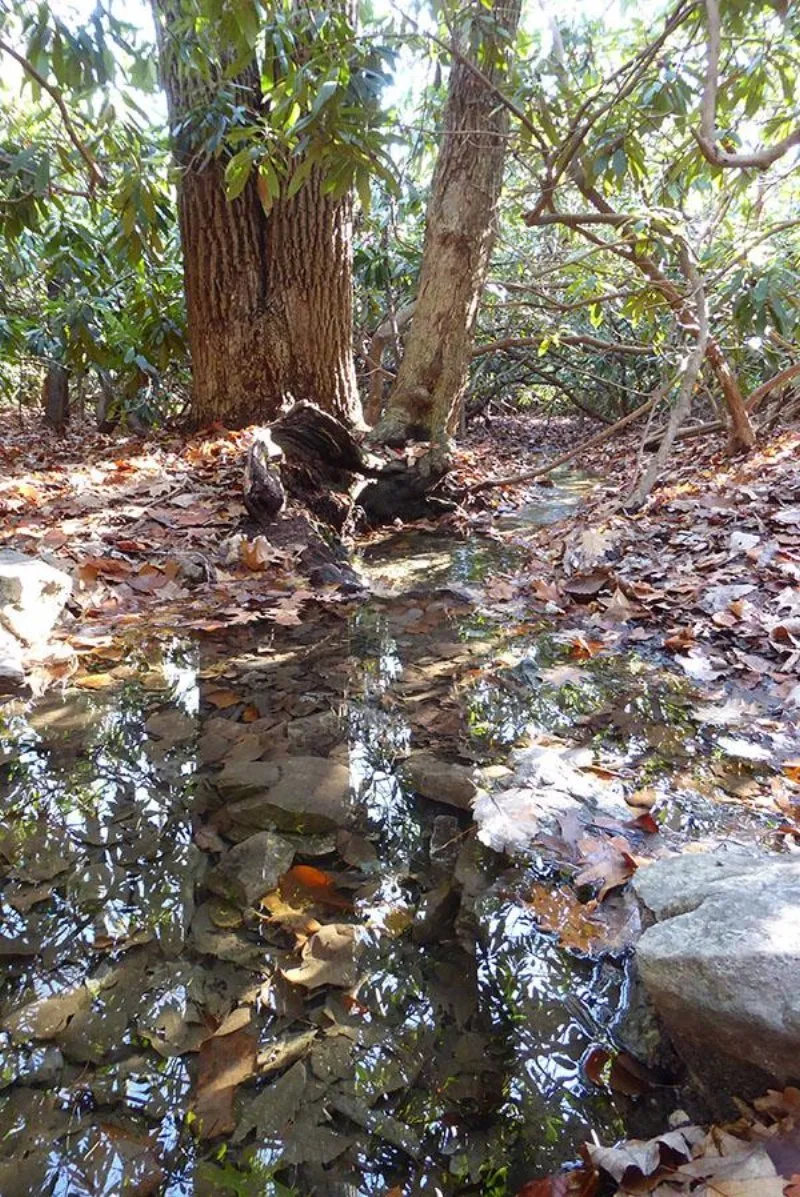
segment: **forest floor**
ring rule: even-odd
[[[0,1192],[16,1197],[57,1176],[77,1195],[104,1193],[103,1175],[142,1193],[270,1194],[273,1177],[299,1194],[349,1192],[522,1194],[533,1197],[615,1192],[621,1176],[651,1190],[668,1163],[670,1192],[688,1194],[717,1173],[733,1184],[765,1140],[794,1141],[799,1106],[794,1090],[747,1109],[727,1139],[692,1133],[606,1156],[568,1178],[559,1172],[585,1141],[656,1136],[677,1104],[704,1116],[684,1089],[637,1066],[616,1033],[627,951],[639,928],[626,883],[642,860],[729,839],[783,852],[800,848],[800,429],[777,434],[748,459],[726,460],[717,442],[682,444],[649,504],[633,516],[620,509],[636,468],[637,436],[612,442],[543,484],[492,490],[440,524],[378,530],[352,546],[365,587],[302,566],[302,540],[273,542],[247,525],[240,492],[248,432],[141,440],[75,431],[60,440],[37,429],[6,436],[0,450],[0,545],[44,557],[73,575],[74,593],[53,643],[31,667],[31,694],[0,706],[0,784],[7,817],[0,838],[6,968],[0,1015],[5,1091],[0,1102]],[[511,773],[507,761],[521,744],[578,763],[572,772],[622,799],[623,812],[590,829],[527,827],[519,844],[506,843],[488,802],[471,818],[472,770],[487,790]],[[590,431],[571,422],[517,418],[470,434],[458,457],[462,486],[554,458]],[[230,884],[233,856],[276,819],[274,804],[253,820],[252,775],[282,779],[298,820],[278,823],[269,893]],[[763,1197],[799,1191],[784,1159],[740,1193]],[[324,775],[335,819],[301,806]],[[463,784],[441,802],[439,761]],[[692,1165],[676,1179],[675,1154]]]

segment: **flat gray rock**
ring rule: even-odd
[[[634,876],[633,887],[637,895],[659,921],[693,910],[711,894],[719,883],[757,873],[766,866],[779,869],[784,865],[793,865],[792,861],[755,853],[736,850],[731,851],[684,855],[660,860],[652,865],[643,865]]]
[[[236,797],[225,808],[234,837],[243,838],[254,831],[274,829],[312,834],[330,830],[349,822],[351,811],[350,774],[347,766],[329,759],[307,756],[284,758],[276,762],[246,762],[229,765],[214,781],[223,798]]]
[[[712,1059],[725,1058],[754,1067],[782,1084],[800,1077],[800,860],[783,857],[746,856],[739,853],[664,859],[642,870],[635,883],[637,892],[654,913],[661,912],[663,919],[645,931],[637,947],[637,962],[642,981],[678,1049],[702,1081],[712,1068]]]
[[[244,840],[225,853],[215,868],[209,874],[205,882],[209,889],[232,902],[241,905],[251,905],[277,886],[279,879],[291,866],[295,853],[294,846],[281,837],[269,831],[261,831]]]
[[[550,745],[538,745],[516,751],[510,757],[513,770],[500,787],[488,794],[480,792],[474,803],[473,813],[478,829],[478,839],[495,851],[512,853],[529,850],[538,833],[555,833],[560,821],[571,814],[584,823],[599,815],[623,822],[631,818],[631,812],[624,802],[620,785],[604,781],[588,768],[593,762],[594,754],[590,748],[574,747],[557,743]]]
[[[10,549],[0,549],[0,626],[28,648],[46,642],[72,591],[72,581],[69,575],[39,559]]]
[[[18,693],[26,688],[26,676],[24,668],[17,657],[0,653],[0,695],[9,695]]]
[[[214,785],[225,800],[233,800],[250,797],[260,794],[274,786],[280,779],[281,773],[280,768],[275,762],[255,761],[239,761],[230,763],[213,779]]]

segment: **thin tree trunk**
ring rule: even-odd
[[[47,323],[51,336],[58,346],[48,364],[42,387],[42,403],[44,423],[60,432],[64,431],[70,417],[69,373],[61,360],[64,352],[63,333],[59,332],[52,313],[48,312]],[[63,282],[57,278],[48,279],[46,290],[49,301],[56,301],[63,291]]]
[[[63,432],[69,420],[69,378],[67,369],[61,364],[53,361],[49,366],[43,383],[42,396],[45,423],[59,432]]]
[[[756,438],[748,413],[748,409],[737,380],[719,343],[713,335],[709,335],[706,342],[706,358],[719,384],[730,418],[728,448],[730,453],[747,452],[755,446]],[[615,212],[601,194],[587,185],[583,172],[578,167],[573,173],[575,182],[581,192],[597,211],[588,213],[542,213],[535,209],[524,217],[529,228],[551,224],[560,224],[580,230],[585,224],[606,223],[612,226],[622,226],[631,219]],[[655,286],[684,326],[691,323],[693,315],[679,289],[663,272],[654,260],[635,245],[620,246],[609,243],[608,249],[635,265]]]
[[[665,465],[681,425],[690,411],[694,391],[707,349],[708,335],[708,317],[705,293],[699,274],[686,247],[682,246],[680,251],[681,265],[688,282],[696,314],[697,335],[695,344],[687,355],[683,368],[681,382],[677,398],[671,410],[667,425],[660,443],[637,487],[633,491],[625,505],[629,509],[635,509],[641,506],[649,495]]]
[[[394,340],[399,341],[399,334],[406,326],[413,316],[417,301],[411,301],[393,313],[388,314],[381,322],[371,338],[366,358],[369,374],[368,398],[365,410],[365,419],[368,424],[373,425],[378,421],[382,412],[383,403],[384,381],[387,376],[393,377],[383,366],[383,355],[388,345]]]
[[[311,400],[349,424],[361,421],[352,349],[352,205],[349,196],[337,201],[323,194],[321,173],[315,169],[294,197],[278,199],[266,215],[259,197],[255,171],[238,198],[228,202],[224,188],[225,159],[211,159],[186,140],[185,132],[174,136],[174,152],[180,171],[178,201],[193,382],[192,416],[196,425],[218,421],[234,426],[273,418],[282,406],[296,400]],[[198,75],[177,53],[176,0],[154,0],[163,79],[173,131],[190,112],[211,98],[214,86]],[[236,81],[244,104],[256,111],[262,103],[255,64]]]
[[[497,101],[496,81],[504,76],[508,51],[502,39],[483,37],[480,71],[459,52],[452,66],[444,118],[444,130],[428,205],[422,269],[413,323],[386,414],[378,427],[377,436],[391,444],[411,436],[443,443],[458,425],[459,407],[466,387],[474,327],[495,234],[495,212],[502,182],[508,124],[508,110]],[[490,11],[499,30],[513,38],[519,20],[520,0],[493,0]],[[470,18],[465,32],[473,43],[481,37],[479,21]],[[475,14],[488,15],[480,0],[476,0]]]

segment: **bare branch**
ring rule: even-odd
[[[770,393],[800,374],[800,364],[795,364],[781,371],[753,391],[748,398],[746,405],[748,413],[752,413]]]
[[[523,216],[525,224],[529,227],[540,227],[556,225],[561,225],[572,228],[588,225],[609,225],[613,227],[620,227],[633,222],[636,216],[613,213],[566,213],[554,212],[542,213],[534,209]]]
[[[693,134],[706,160],[714,165],[726,168],[753,168],[762,170],[766,169],[794,147],[800,145],[800,126],[772,147],[762,147],[756,151],[744,154],[729,153],[717,144],[716,119],[719,82],[719,66],[721,50],[721,24],[719,0],[705,0],[707,20],[707,46],[708,50],[706,76],[701,104],[701,128]]]
[[[651,357],[655,356],[652,347],[622,342],[611,342],[589,335],[558,335],[558,343],[567,345],[581,347],[589,347],[611,353],[629,354]],[[539,337],[503,338],[475,347],[471,353],[474,358],[511,348],[539,347],[546,338],[540,335]]]
[[[742,250],[727,262],[725,266],[711,277],[710,282],[714,285],[732,269],[741,262],[746,260],[752,250],[757,246],[773,236],[796,227],[800,225],[800,217],[779,222],[762,233],[752,241]]]

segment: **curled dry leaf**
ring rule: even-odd
[[[302,950],[302,962],[300,966],[281,970],[285,978],[294,984],[299,984],[311,989],[324,985],[349,988],[357,981],[357,957],[360,946],[360,928],[351,924],[327,924],[310,936]]]

